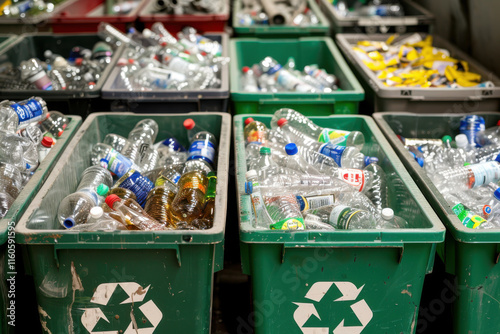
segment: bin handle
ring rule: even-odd
[[[286,249],[309,248],[393,248],[399,250],[397,260],[398,264],[401,263],[404,251],[404,243],[388,243],[376,244],[372,242],[371,243],[355,242],[342,242],[333,244],[325,242],[323,243],[284,243],[282,249],[282,253],[281,262],[284,263],[285,257]]]
[[[54,259],[56,263],[57,268],[59,268],[59,259],[58,250],[79,249],[168,249],[175,250],[177,262],[180,268],[181,266],[181,258],[179,244],[157,243],[141,242],[143,243],[130,243],[125,245],[116,243],[83,243],[61,244],[54,244]]]

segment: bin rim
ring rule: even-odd
[[[249,226],[250,222],[242,219],[241,211],[244,201],[250,204],[250,196],[242,194],[246,166],[239,163],[238,154],[245,154],[243,135],[244,118],[269,118],[273,115],[250,114],[234,115],[233,122],[235,156],[237,160],[236,167],[236,182],[238,197],[240,205],[239,212],[240,240],[245,243],[265,243],[282,244],[293,247],[340,247],[344,246],[369,247],[399,247],[408,243],[439,243],[444,241],[445,235],[445,228],[436,214],[416,185],[412,178],[408,173],[391,146],[372,118],[364,115],[345,115],[313,116],[309,117],[314,120],[319,119],[337,119],[342,118],[363,120],[372,132],[381,149],[393,165],[395,170],[414,198],[416,203],[424,214],[432,227],[393,230],[325,231],[294,231],[296,232],[273,230],[255,230]]]
[[[79,23],[83,24],[100,23],[105,19],[112,24],[117,23],[131,23],[135,21],[140,11],[144,6],[144,5],[147,0],[137,0],[139,3],[136,8],[127,14],[121,15],[108,15],[92,16],[88,16],[88,14],[100,6],[105,6],[105,0],[101,3],[96,5],[93,9],[88,12],[73,16],[68,14],[63,15],[62,10],[65,9],[60,10],[54,15],[50,19],[49,24],[66,24],[70,25]],[[75,3],[79,1],[80,0],[76,0]]]
[[[397,17],[343,17],[334,9],[332,4],[326,0],[320,0],[327,13],[332,19],[334,26],[343,27],[366,26],[398,26],[402,25],[404,26],[424,24],[434,24],[435,18],[432,13],[414,1],[408,0],[402,0],[402,2],[421,13],[417,15],[406,15],[401,18]]]
[[[221,130],[218,152],[217,181],[216,210],[214,220],[214,225],[211,229],[203,230],[177,230],[155,231],[128,231],[98,232],[83,232],[58,229],[46,230],[28,229],[26,225],[40,203],[34,203],[37,199],[47,195],[51,187],[65,165],[71,162],[67,159],[56,165],[35,199],[30,205],[20,220],[16,228],[16,243],[23,244],[51,244],[65,248],[79,247],[92,249],[101,248],[160,248],[164,245],[171,244],[215,244],[223,242],[224,238],[227,210],[227,195],[231,122],[230,114],[222,112],[202,112],[159,114],[147,114],[127,112],[120,113],[112,112],[97,112],[89,115],[77,133],[68,145],[62,155],[73,151],[91,124],[97,117],[106,115],[115,116],[137,116],[141,118],[156,117],[163,115],[167,117],[174,116],[221,116]]]
[[[238,21],[237,14],[240,12],[242,0],[235,0],[233,3],[233,9],[234,11],[232,19],[232,26],[234,31],[237,35],[242,34],[262,37],[266,37],[266,35],[280,34],[284,37],[288,35],[303,35],[305,36],[312,33],[323,33],[328,36],[330,28],[330,23],[317,4],[314,0],[307,0],[308,7],[318,17],[319,25],[302,27],[298,26],[275,26],[271,25],[243,26]]]
[[[270,39],[250,38],[241,37],[243,38],[231,38],[229,50],[231,59],[230,66],[230,85],[231,99],[234,101],[260,101],[286,99],[295,100],[299,101],[303,99],[308,100],[312,100],[316,103],[324,101],[327,103],[333,103],[338,99],[341,101],[361,101],[365,98],[365,93],[361,85],[347,64],[338,48],[335,45],[332,39],[328,37],[301,37],[294,39],[268,38]],[[326,44],[335,62],[337,62],[341,72],[346,76],[347,80],[353,89],[347,90],[336,91],[329,93],[310,93],[284,92],[276,93],[246,92],[239,88],[240,80],[240,75],[242,64],[239,64],[238,52],[236,47],[237,43],[256,42],[264,43],[309,42],[309,41],[322,42]]]
[[[7,241],[7,233],[9,229],[9,224],[13,224],[16,225],[29,205],[25,203],[34,199],[38,191],[46,180],[57,163],[60,156],[64,151],[62,148],[57,150],[51,150],[44,160],[40,164],[31,178],[21,191],[4,217],[0,219],[0,246]],[[66,128],[61,137],[57,138],[63,147],[68,145],[72,138],[75,136],[78,129],[82,123],[82,119],[80,116],[72,115],[66,115],[70,120]]]
[[[393,34],[337,34],[336,39],[337,43],[352,66],[356,68],[360,73],[363,79],[375,92],[377,96],[384,98],[413,100],[418,101],[450,101],[463,100],[478,101],[500,97],[500,79],[491,71],[486,68],[473,58],[462,51],[455,46],[439,36],[422,32],[417,32],[423,37],[431,35],[435,43],[449,50],[452,57],[468,62],[472,70],[481,75],[484,81],[492,81],[496,86],[492,88],[481,88],[475,87],[454,89],[452,88],[432,88],[410,87],[385,87],[372,71],[363,63],[361,59],[354,54],[351,47],[351,42],[363,40],[385,40]],[[409,36],[416,33],[405,33],[400,37]]]
[[[373,117],[391,145],[398,154],[409,173],[413,178],[422,180],[422,182],[417,182],[422,193],[424,193],[434,210],[440,218],[447,229],[456,241],[467,243],[500,243],[500,229],[490,230],[478,230],[465,227],[460,221],[434,184],[424,171],[413,159],[409,154],[405,154],[406,150],[401,142],[387,122],[385,121],[384,116],[434,117],[461,117],[472,114],[462,113],[453,114],[449,113],[422,114],[407,112],[378,112],[373,114]],[[496,115],[500,120],[500,112],[482,112],[478,111],[473,113],[480,115]]]
[[[188,26],[189,21],[196,17],[196,21],[203,21],[228,20],[230,15],[230,7],[229,0],[226,0],[225,3],[224,9],[222,13],[210,13],[206,14],[202,13],[188,14],[177,15],[173,14],[155,13],[147,13],[150,7],[154,0],[146,0],[146,1],[138,15],[139,22],[149,22],[157,20],[164,21],[168,19],[169,22],[175,23],[179,22],[180,23],[186,22]]]
[[[105,82],[102,87],[102,99],[106,100],[113,99],[118,99],[130,101],[151,102],[157,102],[161,101],[170,102],[189,102],[198,101],[201,99],[222,99],[229,98],[229,64],[223,65],[221,71],[221,87],[201,90],[185,90],[181,91],[165,89],[156,89],[152,91],[143,91],[145,92],[135,91],[131,92],[125,89],[119,89],[113,88],[114,83],[119,75],[121,70],[115,62]],[[227,33],[221,32],[205,32],[203,36],[220,36],[223,51],[221,56],[228,57],[228,51],[229,37]],[[120,51],[120,57],[127,51],[125,44]]]
[[[0,96],[8,96],[13,99],[24,98],[29,95],[34,96],[39,96],[45,99],[47,98],[52,101],[57,100],[66,100],[69,98],[79,99],[84,98],[89,98],[93,99],[101,97],[101,92],[112,70],[119,59],[118,55],[121,55],[124,45],[122,45],[114,52],[110,62],[103,71],[100,79],[96,84],[96,88],[91,91],[63,90],[53,90],[49,91],[33,89],[31,90],[21,90],[4,89],[0,91]],[[33,37],[49,37],[54,38],[75,36],[75,40],[80,36],[95,36],[99,37],[97,33],[73,33],[69,34],[44,32],[40,33],[33,32],[31,33],[26,33],[21,35],[13,42],[0,51],[0,55],[3,55],[20,43],[26,38]]]

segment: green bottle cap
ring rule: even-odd
[[[100,184],[97,188],[97,193],[101,196],[105,196],[107,195],[109,191],[109,187],[108,186],[104,184]]]
[[[260,150],[260,155],[270,155],[271,153],[271,149],[267,147],[261,147]]]
[[[452,140],[453,140],[451,136],[447,135],[446,135],[442,137],[442,141],[445,143],[448,142],[452,142]]]
[[[468,162],[466,162],[465,161],[464,166],[468,166],[472,164]]]

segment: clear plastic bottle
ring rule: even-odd
[[[152,147],[158,133],[158,125],[155,120],[149,119],[143,119],[135,125],[135,126],[130,132],[128,136],[128,140],[121,152],[122,155],[128,158],[136,164],[139,165],[147,149]]]
[[[242,69],[242,74],[241,83],[243,91],[248,92],[258,92],[259,90],[256,78],[255,78],[252,68],[251,70],[248,66],[244,66]]]
[[[475,137],[476,143],[480,145],[478,146],[483,146],[495,144],[500,144],[500,121],[498,121],[496,125],[496,126],[491,127],[484,130],[476,133],[476,139]]]
[[[388,193],[386,176],[384,170],[377,164],[370,164],[364,169],[371,172],[372,172],[373,178],[370,189],[365,192],[365,194],[372,202],[376,208],[379,215],[385,207],[386,208],[388,204]]]
[[[176,185],[182,175],[183,170],[183,166],[181,165],[170,165],[165,167],[164,167],[160,170],[156,179],[155,180],[155,186],[157,186],[164,185],[167,181],[171,183]]]
[[[341,204],[346,205],[357,208],[362,209],[371,213],[377,218],[380,214],[379,212],[370,199],[363,193],[351,191],[345,191],[338,194],[335,199],[335,204]]]
[[[441,192],[458,191],[462,191],[480,186],[492,182],[498,182],[500,179],[500,164],[497,160],[488,162],[453,168],[438,171],[436,174],[430,176],[436,186]]]
[[[271,120],[271,127],[274,129],[279,127],[278,120],[285,118],[290,126],[321,143],[332,142],[333,144],[347,146],[354,146],[360,150],[363,148],[365,141],[364,135],[358,131],[349,131],[327,128],[323,128],[315,124],[305,116],[292,109],[286,108],[282,108],[275,112]]]
[[[168,45],[173,47],[179,50],[184,50],[184,48],[173,35],[168,32],[168,31],[161,22],[157,22],[152,25],[151,30],[157,34],[162,38],[161,42],[165,42],[169,44]]]
[[[252,143],[256,142],[261,143],[266,143],[267,141],[268,129],[263,122],[256,121],[252,118],[248,118],[245,120],[244,135],[246,143]]]
[[[19,136],[30,139],[33,144],[37,147],[39,146],[44,136],[44,135],[40,129],[40,128],[34,125],[32,125],[20,130],[18,133]]]
[[[136,227],[141,230],[150,231],[154,231],[165,230],[164,226],[155,220],[150,217],[146,216],[139,212],[130,208],[129,206],[125,205],[119,197],[115,195],[109,195],[105,200],[107,205],[114,210],[122,213],[125,217],[128,225],[132,225]],[[125,201],[134,201],[129,199]]]
[[[209,173],[213,171],[214,171],[211,165],[206,160],[200,159],[197,159],[193,160],[189,160],[185,162],[182,170],[182,174],[184,174],[193,171],[198,171],[203,173],[207,175]]]
[[[465,206],[461,203],[458,203],[452,207],[452,209],[464,226],[468,227],[469,228],[475,229],[477,228],[484,223],[488,222],[483,218],[479,216],[474,214],[469,208]]]
[[[23,179],[21,174],[19,170],[13,165],[4,162],[0,162],[0,217],[4,217],[10,207],[18,196],[22,188],[23,184]]]
[[[106,184],[109,188],[112,184],[112,176],[107,170],[99,166],[93,166],[88,168],[83,172],[81,180],[75,192],[67,196],[60,202],[57,215],[59,221],[62,226],[66,228],[70,228],[76,225],[82,224],[86,222],[91,208],[99,205],[102,200],[97,193],[97,187],[101,184]]]
[[[32,124],[36,124],[40,120],[46,118],[47,108],[46,103],[41,97],[33,97],[29,99],[17,102],[9,101],[7,100],[0,102],[0,129],[7,131],[14,132],[18,129],[21,129],[27,127]]]
[[[115,150],[119,152],[121,152],[125,146],[127,144],[128,140],[122,136],[115,134],[107,134],[103,140],[102,144],[108,145]]]
[[[475,115],[468,115],[461,118],[460,125],[459,129],[460,133],[465,134],[469,140],[469,144],[473,147],[477,147],[479,146],[476,142],[476,135],[480,132],[485,131],[485,121],[483,117]]]
[[[141,154],[141,158],[139,164],[140,167],[143,172],[147,172],[150,171],[154,169],[158,166],[159,160],[159,152],[151,147],[149,147]]]
[[[259,228],[269,229],[269,226],[273,223],[267,212],[265,206],[263,197],[260,191],[260,184],[258,175],[256,170],[250,170],[245,174],[247,182],[245,184],[245,190],[246,194],[251,195],[252,206],[253,208],[255,220],[254,223],[254,227]]]
[[[217,140],[215,136],[211,133],[207,131],[200,131],[195,134],[190,141],[190,146],[188,150],[188,156],[187,160],[203,160],[207,162],[212,166],[216,166],[217,150]],[[189,131],[195,128],[187,127],[185,128]],[[188,137],[191,137],[192,132],[188,132]],[[187,122],[184,122],[185,127]]]
[[[41,130],[45,133],[49,133],[55,138],[59,138],[63,133],[69,123],[69,119],[63,114],[57,111],[51,111],[47,113],[46,118],[40,121],[39,126]]]
[[[325,206],[304,212],[304,216],[306,220],[315,220],[330,224],[336,229],[342,230],[351,229],[375,229],[377,224],[374,215],[367,211],[340,204],[333,204],[335,205]]]
[[[192,171],[182,175],[178,183],[178,191],[172,203],[174,222],[185,222],[189,224],[192,220],[198,217],[202,214],[204,208],[206,191],[207,191],[208,181],[206,174],[198,171]]]
[[[384,229],[399,228],[408,228],[408,222],[402,218],[394,215],[394,211],[390,208],[384,208],[381,213],[379,222],[377,227],[380,228]]]
[[[304,230],[305,228],[303,218],[301,214],[299,205],[294,194],[286,192],[282,189],[278,188],[274,188],[271,192],[266,193],[262,193],[265,207],[270,219],[272,223],[269,226],[270,229],[285,230]]]
[[[141,168],[131,160],[113,149],[107,145],[99,143],[93,147],[93,150],[91,154],[91,160],[93,164],[101,157],[97,164],[107,169],[119,177],[121,177],[127,173],[132,170],[142,172]],[[105,152],[107,154],[102,158],[101,158]]]
[[[320,84],[333,90],[337,89],[338,79],[332,74],[328,74],[326,71],[313,66],[305,66],[304,68],[304,72],[320,82]]]
[[[285,146],[285,150],[287,154],[286,161],[286,165],[285,167],[296,170],[304,174],[311,175],[320,175],[322,174],[310,165],[298,155],[298,149],[295,143],[290,143]]]
[[[102,207],[96,206],[91,209],[86,223],[75,226],[71,228],[71,231],[105,231],[126,230],[126,220],[124,216],[115,214],[111,216],[109,213],[105,213]]]
[[[120,47],[122,45],[129,45],[132,47],[141,47],[138,43],[134,41],[126,35],[111,25],[107,23],[101,22],[98,27],[98,35],[108,43],[116,47]]]
[[[463,161],[462,165],[466,162],[473,164],[474,163],[482,162],[492,160],[496,157],[496,155],[489,159],[492,152],[489,148],[484,151],[480,153],[481,149],[475,149],[469,145],[467,137],[465,134],[460,134],[455,137],[456,150],[461,157]],[[498,152],[500,152],[500,148],[498,148]],[[476,155],[476,153],[477,152],[480,154]]]
[[[213,56],[220,57],[222,54],[222,46],[218,41],[212,40],[197,33],[197,30],[192,27],[187,26],[183,28],[181,32],[183,37],[187,38],[190,41],[196,44],[199,50]]]
[[[289,71],[284,68],[274,59],[270,57],[267,57],[259,63],[260,68],[263,73],[274,76],[278,84],[284,88],[289,91],[295,91],[304,93],[311,92],[316,92],[316,89],[295,76]]]
[[[6,162],[15,165],[22,173],[25,171],[30,172],[34,172],[38,165],[38,153],[37,148],[30,139],[18,136],[12,133],[0,131],[0,141],[3,145],[0,145],[0,161]]]
[[[157,150],[159,154],[159,160],[158,165],[163,166],[176,165],[184,163],[187,159],[187,152],[183,146],[174,138],[168,138],[160,144]]]
[[[267,179],[272,176],[277,174],[278,170],[271,156],[271,149],[266,147],[260,147],[260,157],[256,164],[256,168],[260,179],[263,180]]]
[[[38,149],[38,159],[39,163],[43,163],[42,162],[49,153],[51,149],[54,144],[53,138],[45,136],[47,137],[43,137],[43,138]]]
[[[51,90],[53,89],[51,80],[50,79],[40,63],[40,61],[34,58],[28,60],[20,63],[21,73],[21,80],[28,82],[35,85],[37,89],[44,90]]]

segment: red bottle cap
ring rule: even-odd
[[[184,127],[188,130],[190,130],[194,128],[195,124],[194,120],[190,119],[186,119],[183,123]]]
[[[52,147],[52,146],[54,143],[53,139],[50,137],[47,136],[43,137],[43,138],[41,142],[42,146],[49,148]]]
[[[242,69],[243,74],[244,73],[247,73],[250,69],[248,66],[244,66]]]
[[[107,196],[105,200],[105,203],[111,208],[113,208],[114,203],[118,201],[121,201],[120,197],[114,194],[110,194],[112,195]]]
[[[168,45],[167,42],[166,43],[165,41],[161,43],[162,48],[163,47],[166,47]]]
[[[60,137],[61,137],[64,131],[62,130],[60,131],[59,131],[57,136]]]
[[[82,65],[83,59],[84,58],[77,58],[75,61],[75,65],[80,66]]]
[[[497,123],[497,126],[500,126],[500,119]]]
[[[129,57],[128,61],[131,65],[132,64],[135,62],[134,59],[130,58]]]
[[[246,119],[244,123],[245,125],[245,126],[251,123],[252,122],[254,122],[254,119],[250,117]]]
[[[282,118],[278,120],[277,124],[280,128],[281,127],[288,122],[287,121],[285,118]]]

